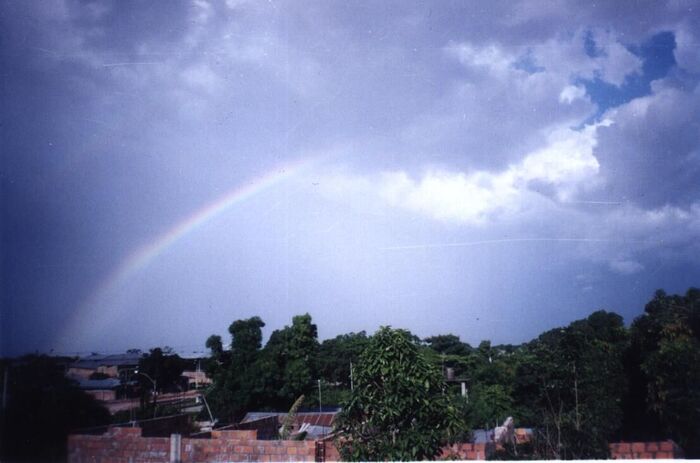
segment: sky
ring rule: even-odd
[[[519,343],[601,309],[616,311],[630,324],[658,288],[677,294],[700,284],[700,10],[695,1],[642,2],[508,1],[450,2],[366,1],[36,1],[0,0],[0,330],[0,354],[113,352],[168,345],[181,352],[201,352],[210,333],[225,336],[232,321],[257,315],[265,321],[264,335],[289,323],[295,314],[311,313],[322,340],[352,331],[374,332],[381,325],[406,328],[420,336],[454,333],[466,342]]]

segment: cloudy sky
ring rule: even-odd
[[[657,288],[679,293],[700,282],[700,11],[696,2],[409,2],[147,1],[37,2],[0,0],[1,189],[1,353],[115,351],[168,344],[184,352],[201,350],[209,333],[225,334],[231,321],[259,314],[267,324],[265,333],[289,323],[294,314],[310,312],[323,338],[388,324],[409,329],[421,336],[453,332],[466,341],[521,342],[601,308],[617,311],[630,323]]]

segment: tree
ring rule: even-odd
[[[528,345],[529,361],[519,366],[515,398],[533,411],[534,423],[540,430],[545,447],[540,451],[548,458],[567,459],[605,458],[608,454],[607,444],[620,428],[622,421],[622,399],[627,391],[622,359],[627,339],[621,316],[599,310],[585,320],[574,322],[565,328],[550,330]]]
[[[151,390],[155,387],[161,391],[176,391],[182,388],[180,378],[187,362],[173,352],[169,347],[162,348],[157,347],[149,350],[149,354],[144,354],[139,361],[139,373],[144,373],[138,375],[141,388],[144,390]],[[152,379],[150,381],[145,375]],[[155,381],[155,386],[151,381]]]
[[[242,364],[249,364],[261,347],[262,339],[262,333],[261,329],[266,325],[257,315],[248,319],[234,321],[229,327],[229,332],[232,336],[231,347],[231,351],[233,355],[233,361]]]
[[[207,371],[213,380],[213,384],[207,394],[210,405],[216,415],[220,420],[233,422],[240,418],[250,408],[257,405],[256,394],[256,387],[258,379],[258,372],[257,363],[259,359],[262,340],[262,328],[266,325],[259,317],[255,316],[248,319],[236,320],[229,327],[229,332],[231,336],[230,350],[224,350],[223,343],[219,336],[213,335],[207,339],[206,345],[210,350],[211,356],[206,365]]]
[[[223,345],[222,341],[221,336],[217,335],[210,335],[205,344],[206,348],[210,350],[212,357],[216,357],[220,356],[223,352]]]
[[[626,419],[633,437],[664,439],[671,437],[683,447],[688,457],[700,457],[700,290],[691,287],[685,295],[668,295],[659,289],[645,308],[645,313],[636,319],[631,326],[631,347],[628,356],[628,372],[634,379],[632,393],[626,404]]]
[[[76,429],[104,425],[110,422],[110,413],[92,397],[80,390],[75,382],[66,378],[62,367],[55,358],[44,356],[27,356],[13,361],[0,362],[2,374],[8,374],[7,407],[0,416],[0,460],[7,461],[27,460],[34,461],[60,461],[65,459],[67,433]]]
[[[417,346],[405,331],[382,327],[373,337],[362,354],[354,371],[355,387],[350,399],[337,419],[337,427],[341,437],[338,441],[343,458],[353,460],[411,460],[434,459],[440,452],[441,446],[464,427],[446,392],[446,387],[440,371],[421,354]]]
[[[317,378],[317,372],[316,368],[319,346],[317,338],[317,328],[309,314],[293,316],[292,326],[286,326],[281,330],[274,330],[261,356],[261,362],[257,370],[260,374],[258,383],[264,396],[268,399],[268,404],[280,408],[288,408],[301,395],[310,396]]]
[[[350,363],[356,364],[362,351],[367,347],[370,338],[366,334],[364,330],[358,333],[353,333],[343,334],[331,339],[326,340],[321,343],[318,354],[318,371],[322,378],[331,383],[337,383],[348,389],[350,388]]]
[[[486,428],[492,428],[500,424],[509,416],[513,415],[514,407],[513,400],[506,386],[499,384],[494,384],[488,385],[478,384],[471,389],[469,404],[467,411],[468,420],[469,424],[475,427]]]
[[[432,349],[441,354],[450,355],[467,356],[471,352],[471,348],[468,344],[461,342],[459,337],[451,334],[445,335],[438,335],[425,338],[424,341]]]

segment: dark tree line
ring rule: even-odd
[[[535,438],[528,448],[521,450],[519,457],[573,459],[607,457],[608,442],[620,440],[661,440],[672,438],[683,447],[689,457],[700,457],[700,290],[690,288],[685,295],[668,295],[659,290],[628,328],[620,316],[612,312],[598,311],[565,327],[550,330],[522,345],[492,345],[487,340],[473,347],[451,334],[432,336],[421,340],[408,331],[400,330],[422,359],[440,376],[448,368],[467,383],[468,397],[461,397],[459,382],[441,386],[441,392],[431,392],[434,401],[447,393],[450,413],[455,412],[465,438],[470,429],[491,428],[513,415],[516,425],[535,429]],[[361,407],[360,392],[351,393],[351,363],[355,369],[355,380],[381,357],[372,346],[374,337],[363,332],[346,334],[318,343],[316,326],[308,314],[294,317],[290,326],[274,331],[263,348],[261,330],[265,323],[258,317],[236,321],[230,326],[231,342],[226,347],[220,337],[212,336],[206,341],[212,355],[206,368],[215,381],[208,397],[219,418],[225,421],[235,421],[251,410],[287,410],[303,393],[306,406],[317,406],[317,379],[322,382],[326,404],[342,405],[351,410]],[[406,447],[404,455],[429,456],[420,450]],[[356,449],[355,456],[365,458],[369,455]]]
[[[262,329],[266,324],[258,317],[235,321],[228,327],[231,335],[230,349],[225,349],[222,339],[217,335],[210,336],[206,343],[212,354],[206,367],[208,373],[214,380],[214,384],[207,397],[220,420],[230,422],[238,420],[249,410],[288,409],[300,395],[310,395],[315,386],[314,380],[318,377],[317,359],[319,350],[316,325],[312,323],[310,315],[306,314],[293,317],[292,325],[273,332],[264,348],[262,348]]]

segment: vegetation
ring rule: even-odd
[[[629,397],[625,408],[626,416],[623,429],[624,437],[639,435],[644,437],[669,436],[684,448],[687,457],[700,458],[700,290],[692,288],[684,296],[676,295],[670,296],[659,290],[645,308],[644,314],[634,321],[630,329],[630,348],[627,354],[627,372],[631,380]]]
[[[424,357],[405,331],[383,327],[373,337],[361,356],[354,372],[354,391],[337,420],[337,427],[342,436],[340,451],[344,459],[369,461],[434,459],[447,439],[465,427],[446,393],[446,387],[439,369]]]
[[[162,348],[157,347],[150,350],[148,354],[144,354],[139,362],[137,377],[142,391],[151,391],[155,388],[161,392],[177,392],[182,390],[186,385],[181,382],[181,375],[188,362],[181,358],[168,347]]]
[[[325,404],[344,406],[338,428],[346,435],[344,454],[349,459],[418,459],[434,457],[442,441],[468,438],[470,429],[491,429],[511,415],[518,426],[534,428],[534,441],[518,449],[518,458],[556,458],[560,459],[605,458],[608,454],[607,442],[618,440],[663,440],[671,437],[683,447],[688,457],[700,457],[700,291],[692,288],[684,296],[669,296],[660,290],[628,328],[616,313],[599,311],[582,320],[546,332],[530,342],[519,345],[493,345],[485,340],[474,348],[451,333],[420,339],[408,331],[384,328],[371,337],[364,332],[344,334],[318,344],[316,328],[308,314],[292,318],[292,325],[274,332],[263,349],[260,329],[265,325],[258,317],[233,323],[231,349],[225,349],[220,338],[212,335],[206,343],[211,352],[209,370],[216,380],[209,399],[220,418],[235,420],[248,410],[289,409],[297,396],[306,395],[305,406],[317,406],[317,380],[321,379]],[[448,367],[458,381],[442,383]],[[461,397],[459,381],[467,383],[467,397]],[[423,423],[430,423],[434,428],[418,432]],[[415,404],[430,404],[425,410]]]
[[[212,336],[207,340],[207,346],[211,351],[211,358],[207,365],[207,371],[215,383],[206,395],[221,422],[235,422],[251,409],[264,410],[288,409],[299,395],[309,396],[313,391],[317,377],[317,356],[319,348],[316,325],[312,324],[309,314],[293,317],[292,325],[273,332],[264,349],[261,349],[263,321],[258,317],[235,321],[229,328],[232,338],[230,350],[224,350],[220,337]]]
[[[299,408],[305,399],[303,395],[296,400],[285,417],[281,429],[280,427],[279,436],[280,440],[285,440],[289,438],[294,427],[296,414]]]
[[[615,314],[599,311],[587,318],[573,323],[566,328],[548,331],[527,346],[527,357],[519,364],[516,377],[518,381],[514,389],[515,400],[528,410],[529,420],[539,425],[543,447],[539,451],[545,456],[560,459],[579,459],[606,458],[608,453],[607,442],[619,430],[622,420],[622,400],[626,393],[627,387],[622,360],[627,341],[627,336],[621,317]]]
[[[517,425],[535,430],[532,442],[500,457],[576,459],[608,457],[608,441],[676,440],[689,458],[700,458],[700,289],[690,289],[683,295],[669,295],[659,290],[628,328],[616,313],[599,311],[520,345],[493,345],[487,340],[474,347],[450,333],[421,339],[406,330],[383,328],[371,336],[364,332],[344,334],[319,343],[316,326],[308,314],[293,317],[291,324],[273,332],[263,347],[263,321],[258,317],[235,321],[229,326],[230,344],[213,334],[205,343],[211,354],[204,366],[214,383],[206,391],[208,402],[220,423],[238,421],[247,411],[286,410],[298,411],[319,405],[318,386],[322,388],[323,404],[344,407],[337,421],[343,456],[348,459],[376,460],[433,459],[446,441],[467,439],[472,429],[491,429],[511,415]],[[70,430],[110,423],[109,413],[64,376],[65,365],[72,359],[29,356],[11,361],[2,361],[3,373],[8,371],[7,406],[2,415],[1,459],[57,460],[65,454],[65,437]],[[156,382],[158,390],[166,392],[181,388],[180,375],[188,363],[167,348],[153,348],[139,362],[139,388],[148,395]],[[466,383],[467,394],[463,398],[459,382]],[[455,381],[445,381],[448,369]]]
[[[0,460],[5,461],[57,461],[65,458],[67,434],[72,430],[108,424],[110,420],[109,412],[90,396],[81,391],[73,381],[65,378],[60,359],[44,356],[31,355],[12,361],[2,362],[2,373],[8,375],[7,390],[7,407],[2,413],[0,426]]]

